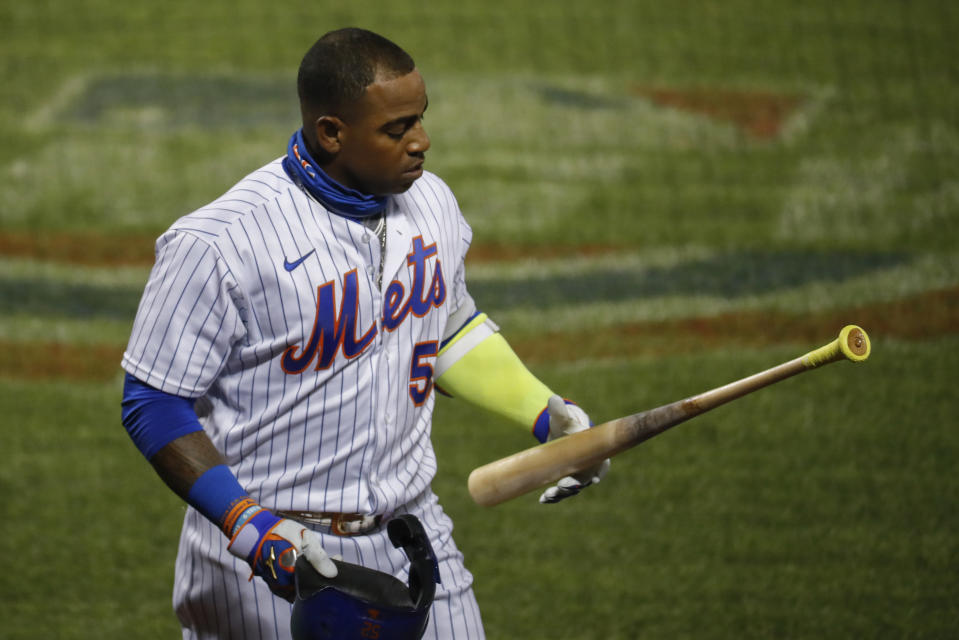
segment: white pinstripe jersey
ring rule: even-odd
[[[426,172],[407,192],[391,197],[386,213],[386,248],[381,287],[376,284],[381,252],[379,238],[363,224],[332,214],[293,184],[277,160],[247,176],[219,199],[177,221],[156,243],[156,262],[143,295],[123,362],[126,372],[165,392],[194,398],[205,430],[251,496],[267,508],[386,514],[423,493],[435,474],[436,462],[429,436],[434,395],[431,391],[432,366],[451,313],[474,306],[465,286],[463,263],[472,235],[449,188],[436,176]]]

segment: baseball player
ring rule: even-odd
[[[466,288],[463,264],[472,234],[446,184],[423,168],[430,141],[422,125],[428,100],[423,79],[408,54],[383,37],[357,28],[328,32],[304,55],[297,82],[304,126],[292,135],[285,154],[242,179],[221,197],[175,222],[157,241],[155,263],[141,301],[122,364],[126,372],[122,417],[132,440],[162,478],[188,505],[177,555],[173,602],[185,638],[289,638],[294,562],[302,554],[320,574],[333,579],[338,571],[331,557],[406,579],[406,556],[389,542],[385,525],[393,515],[410,514],[421,520],[437,555],[439,581],[425,638],[483,638],[483,629],[470,575],[452,538],[452,524],[429,487],[437,466],[429,435],[436,388],[529,427],[540,441],[589,427],[585,412],[554,394],[521,364],[491,320],[476,307]],[[557,502],[602,479],[609,462],[547,488],[540,501]]]

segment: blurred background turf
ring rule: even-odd
[[[833,335],[837,317],[876,328],[873,359],[861,366],[838,364],[722,408],[617,458],[609,479],[586,496],[547,510],[528,497],[485,511],[469,502],[464,481],[471,468],[531,444],[525,435],[453,402],[440,401],[434,431],[441,464],[435,488],[453,515],[491,638],[951,637],[959,623],[959,562],[956,397],[959,261],[959,6],[948,1],[676,2],[284,2],[126,3],[91,1],[0,3],[0,399],[7,454],[0,476],[10,570],[0,573],[0,638],[160,638],[178,634],[168,602],[181,506],[153,475],[120,428],[118,361],[152,257],[152,239],[177,217],[214,198],[247,172],[280,155],[297,122],[294,77],[302,53],[327,29],[356,24],[379,31],[409,49],[428,80],[429,167],[450,183],[476,233],[470,266],[473,293],[551,386],[583,403],[598,422],[678,399],[793,357]]]

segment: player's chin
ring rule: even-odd
[[[395,180],[391,193],[396,194],[402,193],[408,190],[423,174],[423,169],[420,168],[415,170],[404,172]]]

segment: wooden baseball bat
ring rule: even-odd
[[[859,362],[869,357],[871,347],[867,333],[857,326],[849,325],[842,329],[837,339],[802,356],[747,377],[685,399],[598,425],[586,430],[533,447],[477,468],[469,476],[468,489],[475,502],[483,506],[492,506],[552,483],[566,476],[591,467],[678,424],[732,400],[802,372],[843,359]]]

